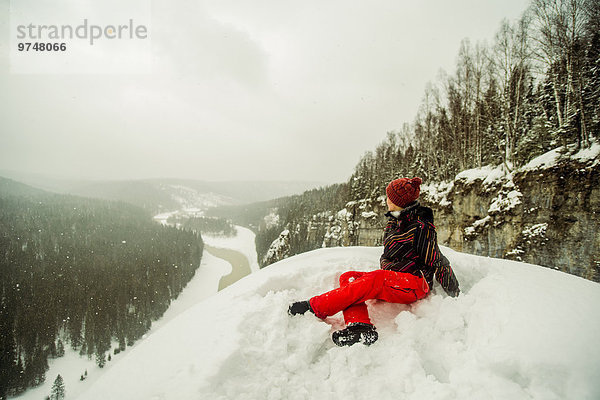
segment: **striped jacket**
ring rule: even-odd
[[[419,276],[423,276],[432,288],[434,276],[448,294],[454,297],[460,293],[459,284],[447,258],[441,252],[437,243],[437,236],[433,222],[433,213],[430,208],[422,206],[416,201],[401,211],[400,215],[396,218],[390,213],[386,214],[389,218],[384,235],[384,251],[379,262],[382,269],[408,273]]]

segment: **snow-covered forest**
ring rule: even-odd
[[[421,176],[425,181],[436,182],[452,179],[461,171],[486,165],[503,165],[509,172],[522,166],[532,159],[559,146],[568,151],[567,145],[575,144],[571,151],[591,146],[593,138],[600,138],[600,3],[596,1],[533,0],[528,10],[515,22],[503,21],[493,41],[472,43],[466,38],[461,44],[455,71],[442,73],[426,87],[419,111],[413,122],[388,135],[375,151],[367,152],[357,166],[350,180],[352,199],[360,199],[378,194],[387,182],[399,176]]]
[[[0,177],[0,277],[0,398],[19,393],[44,381],[49,359],[63,356],[67,346],[76,350],[83,356],[94,357],[98,366],[103,366],[111,355],[124,350],[145,334],[153,321],[159,319],[193,276],[200,263],[203,247],[202,239],[197,234],[154,223],[149,213],[128,204],[47,193]]]

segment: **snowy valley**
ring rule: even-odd
[[[67,345],[63,357],[49,360],[49,369],[46,373],[47,378],[45,382],[39,386],[28,390],[16,398],[22,400],[33,400],[42,399],[51,393],[55,379],[59,374],[62,378],[66,396],[65,399],[76,399],[99,379],[110,371],[126,358],[129,353],[163,327],[168,326],[170,322],[189,309],[218,292],[221,280],[232,272],[233,266],[224,260],[211,254],[205,248],[201,263],[192,279],[187,285],[182,293],[173,301],[164,315],[158,320],[153,323],[148,333],[144,335],[142,339],[124,352],[112,355],[109,360],[103,368],[97,367],[95,359],[80,356],[79,352]],[[254,235],[250,230],[237,226],[236,230],[237,234],[232,237],[215,237],[203,234],[203,240],[206,245],[217,248],[240,252],[247,260],[253,273],[259,270],[254,247]],[[118,343],[114,342],[112,347],[118,348]]]

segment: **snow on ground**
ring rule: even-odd
[[[590,163],[593,161],[592,167],[600,162],[600,143],[593,139],[589,148],[583,148],[576,153],[572,154],[576,148],[574,144],[569,145],[566,150],[567,154],[563,154],[565,151],[564,147],[558,147],[530,160],[527,164],[518,169],[518,171],[528,171],[551,168],[555,166],[561,161],[569,158],[584,163]],[[484,167],[466,170],[459,173],[455,176],[455,181],[462,181],[466,184],[470,184],[478,180],[482,181],[483,186],[492,186],[501,181],[509,181],[513,178],[502,165],[494,166],[489,165]],[[423,186],[425,192],[430,192],[430,196],[434,197],[437,192],[443,192],[443,189],[438,189],[433,186]]]
[[[246,256],[250,265],[252,272],[257,272],[260,268],[258,262],[255,241],[256,234],[249,229],[241,226],[235,226],[236,231],[236,235],[231,237],[224,237],[212,236],[203,233],[202,236],[203,241],[208,245],[212,247],[230,249],[238,251]]]
[[[476,168],[463,171],[456,175],[455,181],[462,180],[466,184],[470,184],[477,180],[488,181],[492,182],[497,180],[505,175],[501,166],[495,166],[488,165],[480,168]]]
[[[520,170],[525,171],[540,169],[544,169],[553,167],[557,162],[560,156],[560,150],[563,148],[556,148],[537,157],[529,161],[527,164],[520,168]]]
[[[341,327],[341,313],[323,322],[312,315],[289,317],[286,312],[290,302],[307,298],[334,287],[340,274],[347,270],[371,270],[377,268],[381,248],[351,247],[321,249],[289,258],[257,272],[183,312],[130,351],[79,398],[83,400],[138,399],[416,399],[600,399],[600,348],[596,344],[600,331],[600,319],[596,309],[600,301],[600,285],[574,276],[527,264],[462,254],[442,248],[453,265],[461,284],[462,292],[458,298],[448,298],[438,286],[429,297],[410,306],[375,302],[369,303],[372,318],[379,331],[379,341],[370,347],[359,345],[340,349],[329,340],[332,331]]]
[[[589,148],[582,149],[577,153],[572,156],[573,158],[578,160],[581,162],[588,162],[595,159],[595,164],[599,162],[600,158],[600,144],[598,141],[594,140]]]
[[[58,373],[63,377],[67,394],[67,399],[75,399],[83,392],[89,388],[91,384],[105,374],[127,354],[135,349],[145,339],[142,339],[122,353],[117,355],[111,354],[112,360],[102,369],[95,364],[95,360],[79,356],[78,351],[73,351],[67,343],[65,347],[65,356],[54,360],[49,360],[49,369],[46,374],[46,381],[39,387],[30,389],[17,398],[21,400],[38,400],[43,399],[51,393],[52,385]],[[204,251],[200,267],[196,271],[195,275],[182,292],[172,303],[161,319],[153,323],[150,331],[145,337],[156,331],[192,306],[197,304],[208,297],[217,293],[220,279],[231,272],[231,264]],[[85,381],[79,380],[86,370],[88,374]],[[115,342],[113,348],[119,347]]]
[[[522,171],[526,171],[550,168],[554,166],[560,161],[562,157],[566,157],[561,155],[564,149],[563,147],[558,147],[531,160],[524,166],[519,169]],[[594,161],[593,165],[597,165],[600,160],[600,142],[593,140],[590,147],[581,149],[576,153],[567,157],[569,157],[583,163]],[[576,145],[569,145],[567,151],[574,151]]]
[[[168,223],[168,218],[172,216],[173,215],[175,215],[179,212],[177,211],[170,211],[172,212],[167,212],[156,215],[153,218],[155,221],[163,225],[167,225]]]
[[[238,203],[231,197],[212,192],[205,192],[183,185],[165,184],[163,190],[167,190],[167,191],[171,198],[181,205],[183,209],[195,208],[202,210],[223,205],[232,205]]]

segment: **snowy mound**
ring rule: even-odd
[[[463,292],[458,298],[447,297],[438,285],[428,298],[410,306],[374,302],[369,304],[373,321],[379,330],[379,341],[370,347],[359,345],[339,349],[330,340],[331,332],[342,325],[341,313],[324,322],[311,315],[289,317],[286,312],[290,301],[305,299],[334,287],[340,274],[347,270],[371,270],[377,268],[381,248],[352,247],[317,250],[284,260],[253,274],[193,307],[161,328],[133,349],[99,379],[79,399],[174,399],[472,399],[600,399],[600,348],[596,342],[600,335],[600,320],[596,308],[600,302],[600,285],[577,277],[527,264],[467,255],[443,249],[450,260],[460,281]]]

